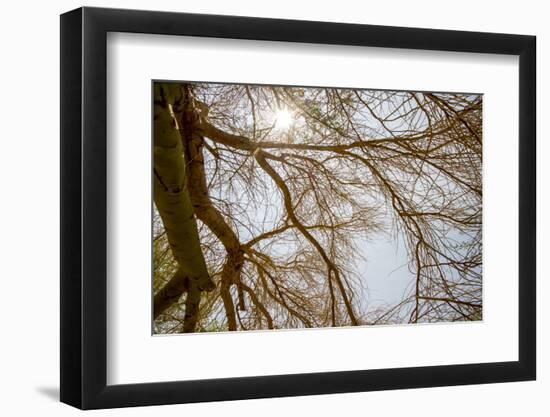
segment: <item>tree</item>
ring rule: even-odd
[[[196,83],[159,83],[155,85],[154,160],[155,188],[154,245],[155,324],[157,333],[359,325],[386,323],[480,320],[482,311],[482,178],[482,96],[473,94],[408,92]],[[358,247],[360,240],[381,232],[404,239],[409,256],[409,268],[414,275],[411,291],[396,305],[372,309],[362,293],[367,279],[353,266],[362,255]]]

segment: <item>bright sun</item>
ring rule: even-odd
[[[291,114],[288,110],[284,109],[283,109],[276,111],[275,118],[275,128],[280,130],[284,130],[288,128],[291,124],[293,120],[293,118]]]

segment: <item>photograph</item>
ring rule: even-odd
[[[432,92],[340,87],[239,84],[197,81],[153,80],[152,85],[152,299],[152,334],[161,334],[315,328],[479,321],[483,320],[482,203],[483,94],[472,92]]]
[[[46,248],[59,236],[59,256],[48,256],[59,268],[59,288],[48,284],[35,294],[54,305],[47,322],[17,333],[18,348],[51,338],[51,351],[25,373],[15,360],[7,380],[37,381],[35,373],[58,382],[59,401],[80,410],[129,407],[141,414],[157,413],[155,406],[180,415],[182,407],[214,415],[234,404],[235,415],[332,415],[364,410],[380,414],[464,414],[464,407],[448,407],[459,397],[484,414],[536,415],[545,398],[537,352],[541,339],[537,285],[540,199],[537,129],[539,91],[540,35],[548,31],[543,18],[526,6],[505,10],[497,20],[491,7],[463,7],[436,17],[438,8],[376,3],[366,8],[293,4],[287,16],[277,2],[276,13],[221,2],[214,7],[164,9],[63,6],[55,42],[55,83],[43,83],[44,97],[57,97],[50,87],[59,84],[59,106],[47,106],[45,120],[58,130],[60,146],[43,146],[42,112],[32,112],[20,92],[7,95],[22,104],[11,123],[13,143],[37,139],[33,153],[9,152],[11,184],[35,202],[14,199],[16,209],[33,211],[5,233],[21,258],[10,280],[21,281],[21,265],[29,265],[28,236],[19,229],[35,217],[37,196],[54,196],[59,233],[47,233]],[[15,156],[24,154],[51,168],[59,161],[58,194],[48,191],[36,165]],[[46,51],[39,36],[28,35],[31,46],[15,51]],[[25,125],[41,126],[40,134],[18,140]],[[29,404],[28,398],[12,396],[13,410]],[[23,171],[34,174],[34,181],[18,181]],[[46,380],[34,397],[51,392]],[[37,182],[39,195],[27,190]],[[44,258],[32,264],[44,270]],[[18,235],[25,244],[13,245]]]

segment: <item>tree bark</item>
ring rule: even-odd
[[[184,97],[183,111],[181,121],[181,132],[185,146],[185,152],[187,163],[187,186],[194,211],[198,218],[210,229],[223,245],[227,254],[221,276],[220,294],[224,305],[229,330],[233,331],[237,329],[235,306],[230,291],[233,284],[237,285],[240,294],[239,305],[244,308],[244,296],[240,287],[240,278],[244,260],[244,252],[238,237],[235,232],[212,203],[209,195],[204,166],[203,144],[204,140],[198,129],[200,116],[195,108],[193,98],[188,87],[184,85],[183,89]]]
[[[182,140],[175,115],[179,110],[182,100],[181,86],[173,84],[155,84],[154,123],[154,201],[163,223],[173,256],[180,269],[157,294],[154,300],[154,315],[155,319],[179,298],[187,290],[189,298],[200,298],[200,291],[212,290],[215,286],[209,275],[202,251],[194,213],[187,187],[185,161]],[[186,321],[189,315],[189,328],[195,328],[197,311],[186,311]],[[189,301],[186,310],[191,306],[198,310],[198,303]]]

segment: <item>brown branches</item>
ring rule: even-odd
[[[359,325],[358,321],[353,311],[353,308],[347,294],[339,272],[335,265],[328,256],[323,248],[297,217],[294,210],[290,192],[284,181],[267,161],[265,152],[257,149],[254,155],[257,162],[268,175],[273,179],[283,196],[285,209],[292,223],[301,233],[317,250],[327,265],[328,273],[328,282],[331,289],[331,293],[332,305],[334,306],[334,294],[332,290],[332,280],[335,280],[339,289],[352,325]],[[332,319],[335,326],[335,310],[332,306]]]
[[[210,275],[219,282],[215,292],[200,294],[195,328],[221,330],[323,326],[366,323],[392,323],[452,320],[478,320],[481,316],[481,251],[482,145],[481,96],[449,93],[426,94],[422,93],[314,88],[267,87],[248,85],[185,84],[177,109],[185,167],[185,184],[194,214],[199,221],[200,243]],[[404,244],[409,258],[398,262],[409,266],[410,282],[401,299],[388,305],[371,305],[365,294],[370,279],[357,265],[364,261],[364,239],[391,239]],[[155,236],[155,287],[178,277],[165,232],[160,226]],[[160,296],[185,291],[185,281],[180,280],[156,293]],[[292,119],[289,125],[282,129],[276,118],[281,111]],[[193,313],[190,295],[187,311]]]
[[[207,121],[201,121],[199,128],[201,133],[218,143],[225,145],[231,148],[252,152],[258,149],[285,149],[289,150],[314,151],[332,152],[343,151],[356,148],[362,148],[380,145],[390,143],[403,143],[422,140],[428,138],[430,135],[420,134],[400,137],[396,137],[389,139],[381,138],[363,139],[344,144],[327,145],[315,144],[291,143],[285,143],[270,141],[255,142],[245,136],[229,133],[222,130]]]

